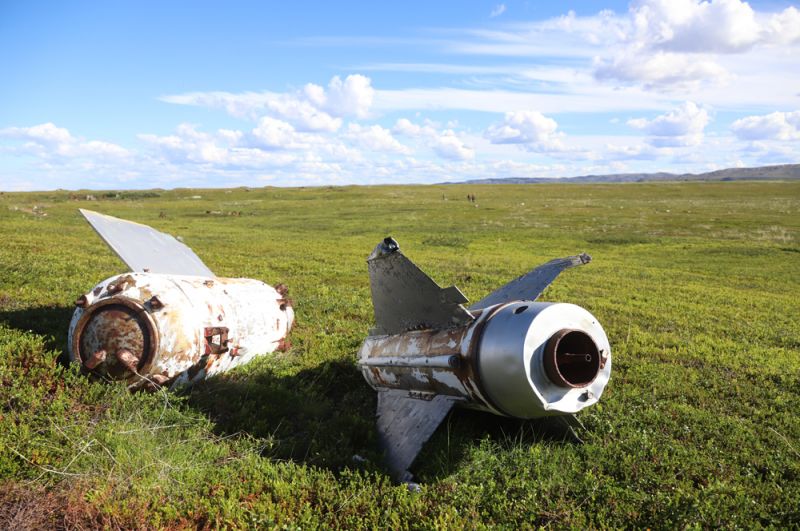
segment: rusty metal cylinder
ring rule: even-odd
[[[518,418],[534,418],[552,415],[574,413],[597,402],[609,379],[611,367],[610,348],[606,334],[598,322],[587,310],[571,304],[518,301],[486,308],[467,326],[441,330],[416,330],[388,336],[371,336],[366,339],[359,353],[359,364],[366,380],[375,389],[400,389],[409,391],[410,396],[426,399],[438,394],[461,397],[460,405]]]
[[[280,291],[257,280],[243,279],[211,278],[143,273],[127,273],[106,279],[88,293],[78,298],[69,330],[68,342],[70,358],[80,363],[86,370],[113,380],[123,380],[133,387],[187,383],[242,365],[257,356],[286,348],[287,338],[294,316],[290,301],[285,298],[285,289]]]

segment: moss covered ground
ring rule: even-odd
[[[267,528],[361,527],[368,528],[553,527],[557,528],[800,527],[800,182],[706,182],[569,185],[429,186],[91,192],[3,193],[0,203],[0,527]],[[391,483],[381,465],[374,424],[375,397],[356,368],[356,351],[371,325],[372,314],[365,258],[384,235],[396,237],[405,253],[442,285],[456,284],[472,301],[544,261],[585,251],[594,257],[590,265],[566,271],[545,293],[542,300],[572,302],[588,308],[605,327],[612,345],[613,377],[599,405],[578,415],[586,427],[579,445],[550,421],[521,422],[468,411],[451,413],[413,467],[423,486],[417,493]],[[73,300],[100,280],[125,270],[77,212],[84,207],[146,224],[183,238],[216,274],[288,284],[298,317],[291,348],[181,393],[130,394],[120,386],[93,382],[62,364]]]

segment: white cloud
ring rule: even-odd
[[[185,162],[223,164],[229,162],[232,148],[239,140],[240,136],[229,132],[213,135],[199,131],[193,126],[189,124],[182,124],[177,127],[175,135],[161,136],[146,134],[139,135],[139,139],[152,147],[170,162],[175,163],[181,163]]]
[[[384,128],[379,125],[363,126],[351,122],[348,126],[347,137],[356,144],[371,151],[406,154],[410,154],[411,150],[406,146],[402,144],[393,137],[390,130]]]
[[[491,10],[490,14],[490,18],[494,18],[499,16],[503,14],[507,9],[506,5],[503,3],[497,5]]]
[[[327,91],[315,84],[307,84],[304,89],[306,96],[312,103],[336,116],[353,116],[359,118],[367,118],[374,96],[374,90],[368,77],[358,74],[348,75],[343,82],[338,76],[334,76],[329,83]]]
[[[95,140],[89,141],[75,137],[65,128],[58,127],[51,122],[29,127],[11,127],[0,129],[0,136],[25,143],[12,149],[18,152],[30,154],[46,159],[55,157],[72,158],[85,158],[92,157],[100,159],[121,158],[129,155],[129,151],[119,145],[107,142]]]
[[[763,140],[767,139],[782,140],[800,140],[800,111],[793,112],[775,112],[765,115],[748,116],[735,121],[731,126],[731,130],[740,140]]]
[[[297,132],[291,124],[271,117],[265,116],[260,119],[257,126],[251,131],[250,135],[252,146],[264,149],[291,149],[300,147],[304,147]]]
[[[429,125],[425,125],[421,126],[412,122],[405,118],[399,118],[391,130],[397,134],[413,137],[420,137],[424,136],[431,137],[436,135],[435,129]]]
[[[686,102],[680,106],[651,120],[640,118],[628,120],[627,124],[636,129],[641,130],[650,135],[648,142],[657,147],[671,147],[700,145],[703,138],[703,132],[710,120],[707,111],[692,102]]]
[[[703,84],[723,84],[731,77],[726,69],[713,61],[674,53],[658,52],[621,54],[609,60],[596,59],[594,74],[597,79],[603,81],[617,81],[627,84],[641,84],[648,89],[690,90],[699,88]]]
[[[343,80],[338,76],[333,77],[326,88],[312,83],[305,85],[302,90],[284,93],[260,92],[231,93],[227,92],[198,92],[163,96],[159,99],[169,103],[221,109],[237,118],[256,120],[265,115],[288,122],[300,132],[337,131],[341,126],[343,117],[364,118],[368,116],[373,102],[375,92],[369,78],[358,74],[349,75]]]
[[[470,147],[464,144],[460,138],[451,130],[445,130],[442,134],[436,137],[433,146],[433,150],[441,157],[452,160],[472,160],[475,156],[474,150]]]
[[[557,151],[562,150],[563,146],[559,138],[564,135],[556,130],[558,126],[556,121],[543,115],[537,111],[515,111],[506,113],[502,122],[490,125],[484,134],[493,144],[519,144],[533,151]]]
[[[792,6],[779,13],[775,14],[770,17],[764,28],[768,40],[773,43],[783,45],[794,44],[800,42],[800,11]]]
[[[448,128],[441,131],[436,131],[440,125],[426,120],[423,125],[416,124],[405,118],[401,118],[396,121],[393,131],[398,134],[420,140],[423,146],[431,148],[437,156],[451,160],[465,161],[474,159],[475,155],[474,149],[466,144],[463,140],[454,130],[455,124],[449,123]]]
[[[793,6],[773,15],[755,12],[748,3],[740,0],[640,0],[631,6],[628,20],[616,28],[622,28],[622,34],[613,56],[595,59],[595,76],[602,81],[614,80],[624,83],[641,83],[649,89],[697,89],[700,84],[720,85],[729,81],[731,74],[714,59],[715,54],[741,54],[758,47],[795,44],[800,42],[800,13]]]
[[[283,97],[268,101],[265,107],[268,114],[282,118],[291,122],[299,131],[328,131],[330,132],[338,130],[342,124],[341,118],[335,118],[326,112],[319,109],[312,105],[308,102],[288,97]]]
[[[631,16],[633,23],[631,39],[648,47],[680,52],[700,52],[735,53],[744,51],[763,40],[765,36],[753,10],[748,3],[737,0],[715,0],[709,1],[687,0],[641,0],[631,7]]]

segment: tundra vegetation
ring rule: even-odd
[[[799,527],[800,518],[800,182],[697,182],[681,183],[425,186],[91,192],[4,193],[0,202],[0,527],[312,528],[320,526],[385,528],[480,527]],[[425,448],[414,468],[422,487],[418,493],[392,483],[381,467],[374,422],[375,396],[355,366],[357,351],[371,324],[372,312],[365,258],[385,235],[396,237],[405,253],[443,286],[456,284],[473,302],[512,278],[552,258],[588,251],[593,263],[566,271],[545,293],[542,300],[573,302],[593,312],[604,326],[612,343],[613,376],[599,405],[581,413],[583,444],[577,444],[553,421],[522,422],[469,411],[454,411]],[[126,269],[78,214],[79,207],[141,222],[180,237],[220,276],[248,277],[288,285],[298,314],[290,348],[180,393],[129,394],[122,385],[93,381],[62,363],[73,300],[101,280]]]

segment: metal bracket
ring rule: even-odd
[[[215,355],[222,354],[228,351],[228,345],[229,341],[228,337],[229,329],[226,327],[204,327],[205,349],[205,355],[211,354]]]

